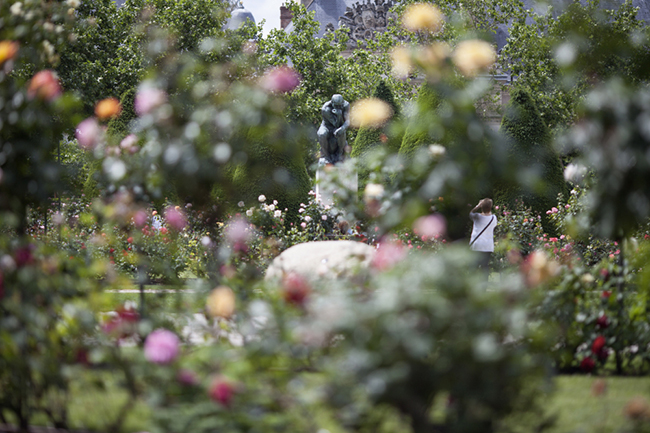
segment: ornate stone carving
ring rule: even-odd
[[[362,48],[366,46],[366,41],[374,39],[376,32],[385,32],[391,19],[397,19],[397,16],[390,11],[394,4],[393,0],[362,0],[347,8],[344,16],[340,17],[338,23],[340,28],[344,27],[349,30],[349,38],[348,45],[352,48]]]

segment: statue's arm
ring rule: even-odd
[[[341,128],[346,131],[350,124],[350,107],[349,103],[345,104],[343,111],[344,122]]]
[[[338,136],[345,133],[347,130],[350,124],[350,108],[349,104],[346,104],[343,108],[343,116],[344,122],[340,127],[335,130],[335,135]]]

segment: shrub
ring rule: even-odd
[[[290,150],[269,147],[260,139],[249,133],[248,160],[246,164],[237,166],[233,173],[233,184],[242,200],[248,203],[254,203],[261,194],[275,198],[279,203],[279,207],[288,209],[287,220],[296,221],[301,203],[307,201],[312,182],[308,175],[302,155],[290,152]]]

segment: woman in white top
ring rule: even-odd
[[[494,238],[493,233],[497,223],[496,216],[491,213],[493,202],[490,198],[483,198],[478,204],[470,213],[470,218],[473,222],[473,227],[471,235],[470,248],[475,251],[479,252],[481,256],[479,260],[479,268],[485,268],[489,273],[489,263],[491,254],[494,250]]]

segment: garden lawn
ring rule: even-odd
[[[650,401],[650,377],[609,377],[603,378],[607,386],[605,391],[601,396],[594,395],[592,388],[597,378],[590,376],[560,376],[555,379],[556,392],[550,397],[546,406],[546,413],[550,415],[557,414],[557,422],[548,432],[558,433],[573,432],[608,432],[619,431],[631,425],[623,413],[626,404],[633,396],[642,396]]]

